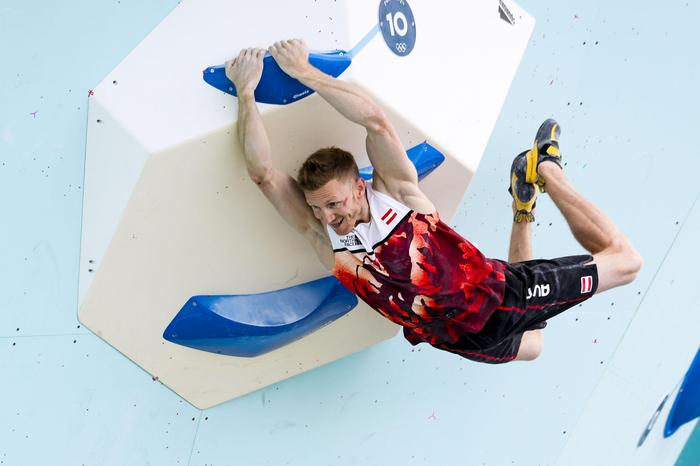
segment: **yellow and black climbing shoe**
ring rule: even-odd
[[[538,176],[537,171],[538,165],[545,161],[552,161],[562,168],[562,158],[559,146],[559,138],[561,131],[559,124],[553,119],[546,119],[540,126],[537,132],[532,148],[527,154],[526,182],[531,183],[535,183],[539,186],[540,191],[544,192],[544,188],[545,180]]]
[[[526,181],[526,172],[528,168],[528,154],[532,151],[525,151],[516,156],[512,164],[511,169],[510,184],[509,191],[515,202],[516,211],[514,217],[514,221],[518,223],[524,222],[534,222],[534,216],[532,211],[535,207],[538,191],[535,184]]]

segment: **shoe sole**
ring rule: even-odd
[[[535,205],[537,194],[537,189],[533,186],[529,189],[535,189],[534,193],[531,194],[526,187],[527,183],[518,185],[518,177],[515,172],[515,168],[516,163],[520,157],[524,157],[526,166],[525,167],[526,171],[530,166],[528,160],[529,150],[528,153],[522,153],[517,156],[511,169],[511,181],[509,190],[515,201],[516,207],[516,211],[514,217],[514,221],[518,223],[525,222],[534,222],[534,216],[531,212]],[[531,199],[528,201],[523,201],[522,197]],[[528,177],[526,173],[524,177]],[[520,190],[525,189],[525,192]]]
[[[538,177],[537,172],[538,152],[537,143],[535,142],[532,149],[529,150],[526,155],[527,165],[525,176],[525,181],[528,183],[536,183]]]
[[[541,192],[543,191],[542,186],[543,184],[537,173],[537,169],[539,158],[539,150],[540,146],[552,141],[558,142],[558,137],[557,132],[559,125],[554,119],[547,119],[542,124],[536,133],[536,137],[532,148],[527,155],[526,182],[540,185]],[[560,152],[558,148],[551,145],[547,149],[546,153],[550,156],[556,157],[560,157]],[[552,124],[548,134],[541,134],[545,132],[544,127],[549,124]]]
[[[553,119],[546,119],[541,125],[536,134],[535,143],[538,147],[538,148],[551,141],[558,141],[557,129],[559,129],[559,124]],[[542,133],[546,133],[544,129],[548,124],[552,125],[547,135]]]

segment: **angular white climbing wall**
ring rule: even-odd
[[[363,304],[332,324],[291,345],[253,359],[216,355],[172,344],[162,339],[163,330],[190,296],[201,294],[244,294],[283,288],[327,275],[309,247],[278,216],[247,176],[235,135],[236,100],[204,84],[201,73],[207,66],[220,64],[246,46],[267,46],[278,39],[301,37],[315,50],[350,49],[377,23],[378,0],[342,1],[251,2],[223,0],[185,0],[97,86],[90,100],[81,256],[79,317],[82,323],[198,408],[206,408],[334,360],[395,335],[397,328]],[[447,221],[452,217],[478,164],[535,22],[514,3],[505,2],[515,19],[513,25],[500,18],[498,0],[471,2],[411,1],[418,39],[410,55],[398,58],[377,35],[356,58],[341,78],[352,81],[380,101],[397,128],[406,148],[427,139],[448,158],[422,185]],[[336,145],[354,152],[360,165],[367,164],[363,130],[346,121],[316,95],[287,106],[260,106],[272,146],[275,164],[292,175],[309,153],[322,146]]]

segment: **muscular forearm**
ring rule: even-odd
[[[332,77],[309,65],[304,71],[296,76],[299,81],[314,90],[345,117],[350,120],[367,128],[372,128],[381,124],[384,116],[382,109],[368,96],[356,86]]]
[[[249,175],[254,182],[261,183],[272,167],[271,154],[269,141],[253,95],[252,94],[238,95],[238,126],[237,130],[240,143],[244,153],[246,165]]]

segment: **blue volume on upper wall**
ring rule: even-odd
[[[413,146],[407,151],[407,155],[416,168],[419,182],[427,176],[444,161],[445,158],[443,154],[426,142]],[[368,166],[360,169],[359,171],[362,178],[368,181],[372,179],[373,171],[373,166]]]
[[[255,294],[208,296],[193,296],[185,304],[164,331],[163,338],[171,342],[196,349],[219,354],[243,357],[255,357],[286,345],[332,322],[354,308],[358,301],[335,277],[330,276],[284,289]],[[444,161],[445,156],[425,141],[408,150],[407,155],[416,167],[419,179],[423,179]],[[365,167],[360,170],[361,176],[368,181],[372,176],[372,167]]]
[[[257,102],[263,103],[283,105],[289,104],[312,94],[314,91],[295,79],[284,73],[272,56],[268,52],[263,59],[263,69],[260,81],[255,90],[254,96]],[[351,65],[352,57],[348,52],[341,50],[315,53],[309,53],[309,63],[325,73],[334,77],[338,77]],[[206,68],[203,72],[203,78],[207,83],[220,90],[236,97],[237,93],[234,85],[226,76],[224,64]]]

